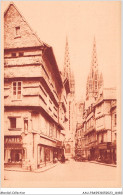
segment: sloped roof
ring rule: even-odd
[[[99,96],[97,100],[96,105],[103,101],[104,100],[115,100],[116,98],[116,88],[104,88],[100,91]]]
[[[116,88],[104,88],[103,93],[103,99],[116,99]]]
[[[19,47],[19,45],[25,47],[31,46],[32,43],[34,47],[35,46],[41,46],[45,45],[40,39],[37,35],[32,29],[28,23],[17,8],[13,2],[10,2],[10,3],[7,9],[5,10],[4,15],[4,32],[5,30],[4,37],[4,44],[5,48],[11,48],[12,46],[15,47]],[[15,31],[11,30],[13,26],[18,26],[20,22],[21,25],[23,29],[23,26],[27,28],[26,29],[25,32],[29,32],[28,33],[26,37],[27,41],[24,40],[25,37],[23,35],[17,44],[17,40],[12,35],[14,32]],[[12,37],[6,36],[11,33],[11,36]],[[48,45],[46,43],[47,47]],[[9,40],[10,38],[10,42]],[[12,42],[11,40],[12,38]]]
[[[8,7],[4,13],[4,31],[5,29],[4,38],[4,45],[5,49],[9,49],[29,47],[35,47],[42,46],[47,56],[48,57],[51,64],[55,69],[56,73],[56,77],[59,84],[62,85],[62,81],[61,76],[59,70],[52,47],[40,40],[40,39],[37,35],[32,29],[20,12],[17,8],[13,2],[10,2],[9,6]],[[20,24],[21,23],[24,33],[27,32],[26,39],[24,38],[25,34],[20,38],[22,39],[15,39],[15,36],[11,34],[11,39],[9,39],[9,34],[7,38],[6,35],[11,33],[10,31],[13,26],[12,27],[11,25],[12,21],[14,23],[12,25],[18,25],[18,21],[19,20]],[[9,24],[11,28],[7,28],[9,27]],[[18,18],[18,20],[15,18],[19,17]],[[17,13],[17,17],[15,17],[16,15]],[[8,18],[7,16],[8,13]],[[8,19],[7,21],[5,20]],[[13,34],[13,29],[12,32]],[[23,26],[24,24],[24,28]],[[14,22],[13,21],[14,19]],[[17,24],[16,23],[17,21]]]

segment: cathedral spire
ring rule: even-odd
[[[93,48],[92,53],[92,61],[89,75],[88,75],[86,87],[86,100],[94,99],[95,100],[97,98],[99,90],[102,87],[103,83],[103,78],[102,74],[99,74],[98,67],[97,59],[96,46],[96,41],[94,36]]]
[[[70,67],[70,63],[69,48],[68,42],[68,38],[66,35],[65,53],[64,60],[63,76],[64,81],[66,81],[67,80],[69,84],[70,94],[74,96],[75,92],[75,83],[74,74],[71,69]]]
[[[94,35],[93,47],[92,56],[92,67],[97,68],[98,67],[97,58],[96,45],[96,40]]]
[[[66,79],[70,80],[70,74],[71,76],[70,67],[70,63],[69,50],[68,42],[68,38],[66,35],[66,41],[65,50],[64,63],[64,70],[63,71],[64,79],[68,78]]]

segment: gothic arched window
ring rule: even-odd
[[[96,85],[98,85],[97,78],[97,72],[95,75],[95,89],[96,91],[98,86]]]
[[[95,88],[97,91],[97,80],[95,80]]]
[[[95,80],[97,80],[97,72],[95,75]]]
[[[89,89],[92,90],[92,80],[90,80],[89,83]]]

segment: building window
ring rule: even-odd
[[[25,56],[24,55],[24,53],[23,52],[19,52],[19,57]]]
[[[16,118],[10,118],[10,128],[16,128]]]
[[[21,95],[22,91],[21,86],[21,82],[20,81],[18,82],[13,82],[13,97],[16,99],[21,99]]]
[[[11,55],[12,57],[16,57],[16,53],[12,53]]]
[[[26,119],[24,119],[24,131],[28,131],[28,120]]]
[[[117,115],[115,113],[114,118],[114,123],[116,127],[117,124]]]
[[[45,148],[44,154],[45,162],[48,161],[50,161],[50,148]]]
[[[50,137],[54,136],[53,135],[53,128],[54,128],[53,124],[50,124],[49,129],[50,129],[49,132]]]
[[[89,85],[89,89],[92,90],[92,81],[90,79]]]
[[[16,37],[20,36],[20,26],[16,26],[18,27],[15,27],[15,33]]]
[[[116,140],[116,132],[115,134],[115,142]]]
[[[95,80],[95,88],[97,91],[97,80]]]
[[[104,134],[102,132],[101,139],[101,143],[105,142],[104,141]]]

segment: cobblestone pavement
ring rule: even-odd
[[[89,182],[87,181],[96,182],[102,182],[100,181],[110,182],[115,179],[116,179],[117,173],[117,168],[103,165],[86,162],[75,162],[74,160],[70,160],[72,161],[69,161],[64,164],[58,163],[57,166],[54,167],[44,172],[37,173],[31,172],[25,172],[9,171],[5,171],[5,184],[11,186],[12,186],[12,183],[17,182],[17,181],[21,183],[28,181],[29,182],[54,182],[74,182],[72,181],[78,182],[82,181],[83,182]]]

